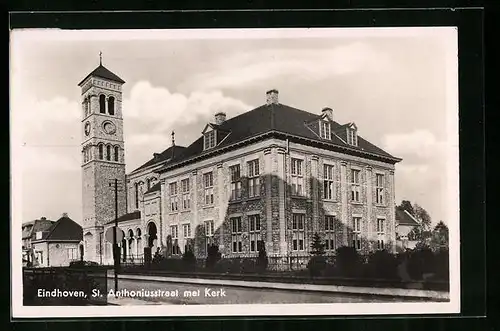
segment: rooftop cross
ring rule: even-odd
[[[172,146],[175,146],[175,133],[173,130],[171,134],[172,138]]]
[[[102,51],[99,52],[100,61],[100,65],[102,65]]]

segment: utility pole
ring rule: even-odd
[[[114,276],[115,290],[115,294],[118,290],[118,274],[120,266],[120,257],[118,244],[117,240],[118,222],[118,190],[119,192],[118,183],[118,179],[114,179],[113,181],[109,183],[110,188],[112,185],[115,195],[115,224],[113,234],[113,249],[114,271]]]

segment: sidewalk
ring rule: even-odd
[[[333,285],[299,284],[266,282],[246,281],[219,279],[206,279],[178,277],[160,276],[138,275],[120,274],[117,278],[122,279],[152,281],[172,283],[178,283],[204,285],[216,285],[230,287],[240,287],[266,289],[274,289],[294,291],[310,291],[348,294],[367,295],[372,295],[409,298],[430,299],[434,300],[445,301],[449,301],[449,292],[432,291],[419,289],[384,288],[366,287],[341,286]]]

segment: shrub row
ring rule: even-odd
[[[434,252],[426,247],[393,254],[384,250],[374,252],[366,256],[361,255],[352,247],[340,247],[336,252],[334,262],[328,261],[324,255],[311,256],[307,265],[306,275],[313,277],[375,279],[395,281],[419,281],[423,280],[436,281],[449,281],[449,254],[447,248]],[[203,261],[196,260],[195,256],[189,251],[184,254],[182,258],[165,258],[161,256],[155,256],[149,268],[155,270],[162,270],[174,272],[210,272],[228,274],[279,273],[285,275],[304,275],[304,271],[288,271],[280,272],[267,270],[268,263],[265,251],[261,251],[258,258],[234,258],[222,259],[217,247],[213,246],[209,250],[208,258]]]

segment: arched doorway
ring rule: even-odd
[[[121,245],[121,253],[122,261],[125,262],[126,262],[127,256],[127,241],[125,237],[125,233],[122,229],[123,240],[122,238]]]
[[[155,223],[154,222],[150,222],[148,225],[147,229],[148,239],[148,247],[154,247],[157,241],[157,228]]]
[[[135,255],[136,255],[134,248],[134,234],[132,229],[129,229],[128,232],[128,236],[127,234],[128,240],[127,247],[128,255],[130,260],[133,260]]]
[[[141,236],[142,235],[141,230],[142,229],[138,228],[136,230],[136,253],[138,256],[143,254],[142,245],[141,246],[142,241]]]

